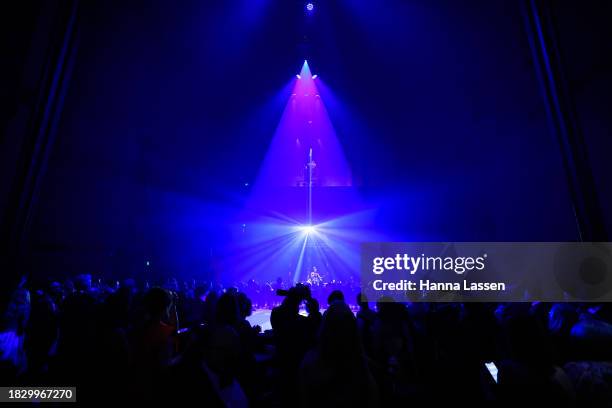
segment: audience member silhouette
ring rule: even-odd
[[[367,360],[360,338],[356,318],[348,306],[344,302],[336,301],[330,305],[323,318],[318,338],[317,346],[306,354],[300,367],[300,402],[303,407],[336,407],[340,406],[361,407],[375,407],[379,405],[378,389],[370,372]]]
[[[215,282],[181,282],[169,278],[161,289],[130,280],[105,282],[85,274],[68,281],[35,284],[23,281],[15,292],[3,316],[0,337],[0,373],[9,385],[76,385],[79,401],[106,403],[118,399],[152,403],[197,403],[207,406],[397,406],[421,403],[492,403],[503,406],[514,406],[525,403],[560,406],[607,406],[612,399],[612,315],[610,304],[536,303],[481,304],[469,303],[396,303],[387,298],[376,299],[376,309],[371,309],[366,297],[337,282],[329,287],[310,288],[299,284],[285,290],[282,280],[275,284],[254,282],[224,287]],[[255,304],[261,308],[275,305],[270,314],[271,331],[262,332],[250,322]],[[322,316],[315,294],[327,299],[328,308]],[[343,290],[356,297],[356,314],[346,300]],[[489,369],[492,361],[498,368],[496,379]]]

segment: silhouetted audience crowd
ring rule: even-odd
[[[536,405],[551,406],[610,406],[612,402],[612,316],[610,304],[546,303],[396,303],[378,298],[373,308],[352,283],[311,288],[301,284],[286,288],[281,279],[271,284],[247,283],[238,288],[193,281],[179,285],[175,279],[153,288],[130,279],[112,284],[93,283],[90,275],[78,275],[76,279],[36,286],[23,281],[15,293],[4,315],[0,338],[2,385],[76,386],[78,401],[99,403],[127,400],[156,403],[188,403],[209,407],[265,406],[270,407],[346,407],[407,406],[421,402],[432,404],[494,403],[498,406]],[[270,308],[271,331],[249,324],[253,298],[259,308]]]

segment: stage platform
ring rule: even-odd
[[[270,317],[271,313],[271,309],[258,309],[253,312],[252,315],[247,317],[247,321],[253,326],[259,325],[263,331],[267,330],[271,330]]]
[[[251,315],[247,317],[247,321],[253,326],[259,325],[263,331],[272,329],[270,322],[271,309],[256,309]],[[307,314],[303,306],[300,310],[300,314],[306,316]],[[321,308],[319,312],[324,313],[326,309]],[[351,310],[355,313],[355,308],[351,305]]]

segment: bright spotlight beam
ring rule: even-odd
[[[300,227],[301,230],[304,234],[309,235],[314,233],[317,231],[315,226],[311,225],[308,225]]]

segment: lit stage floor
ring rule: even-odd
[[[271,309],[256,309],[251,315],[247,317],[247,321],[253,326],[259,325],[263,331],[272,329],[270,322]],[[300,314],[306,316],[307,314],[303,306],[300,310]],[[320,309],[322,314],[326,309]]]
[[[271,309],[256,309],[251,315],[247,317],[247,321],[253,326],[259,325],[263,331],[272,329],[270,322]],[[300,307],[300,313],[306,317],[307,313],[304,307]],[[326,308],[321,308],[319,312],[324,313]],[[356,310],[352,308],[354,314]]]
[[[247,321],[253,326],[259,325],[263,331],[271,329],[270,319],[271,311],[270,309],[259,309],[254,311],[251,315],[247,317]]]

